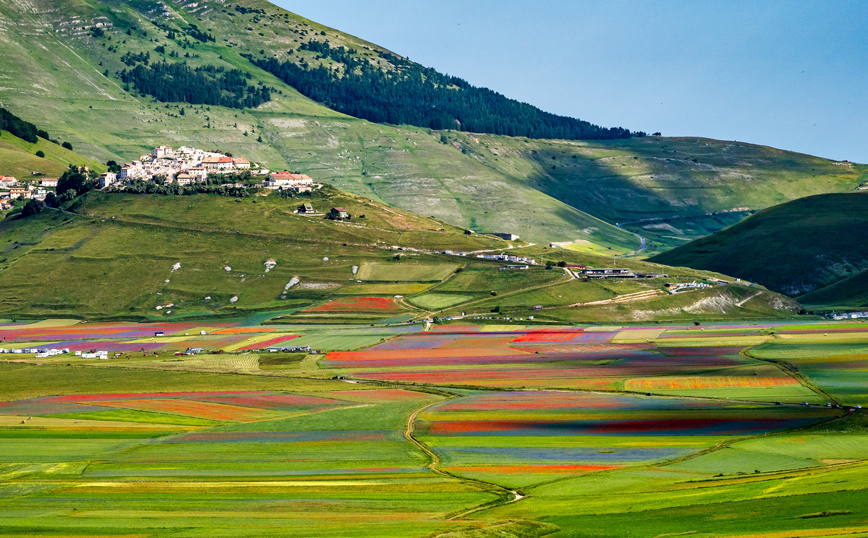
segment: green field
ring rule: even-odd
[[[474,298],[469,295],[447,294],[432,294],[424,294],[414,298],[410,301],[415,305],[430,310],[440,310],[454,305],[464,303]]]
[[[380,263],[365,263],[360,268],[356,276],[358,280],[367,281],[410,282],[439,282],[446,278],[458,268],[457,264],[446,263],[435,265],[428,265],[401,263],[384,264]]]
[[[261,536],[294,534],[308,536],[423,536],[478,537],[607,536],[645,538],[689,533],[701,537],[839,536],[864,534],[868,419],[862,410],[827,407],[825,392],[864,400],[864,326],[823,323],[654,327],[466,327],[451,333],[447,324],[430,333],[396,328],[269,326],[257,335],[255,325],[219,330],[200,322],[209,339],[237,333],[252,340],[304,330],[310,335],[290,340],[345,349],[372,348],[328,354],[220,354],[189,356],[131,354],[130,360],[41,359],[19,354],[0,364],[0,488],[4,501],[0,533],[12,536]],[[53,322],[2,326],[8,339],[24,331],[67,331],[89,327],[97,340],[112,324]],[[586,384],[582,390],[567,388],[565,372]],[[166,342],[199,328],[179,325]],[[775,359],[797,365],[782,369]]]

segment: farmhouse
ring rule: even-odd
[[[297,213],[302,214],[311,214],[316,213],[311,204],[307,203],[300,205],[297,211]]]
[[[0,176],[0,188],[10,188],[18,185],[18,182],[16,178],[9,176]]]
[[[236,169],[243,170],[248,170],[251,166],[249,161],[243,158],[233,158],[233,164]]]
[[[58,179],[54,178],[43,178],[40,182],[40,186],[43,187],[52,188],[56,188],[58,183]]]
[[[339,207],[335,207],[330,209],[329,218],[334,220],[345,219],[349,219],[350,215],[346,209]]]

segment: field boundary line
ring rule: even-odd
[[[434,473],[474,485],[485,491],[498,495],[499,499],[485,503],[479,506],[459,512],[446,518],[449,522],[479,511],[516,502],[527,497],[516,490],[511,490],[495,483],[478,479],[463,477],[437,467],[443,463],[441,457],[433,450],[414,436],[415,421],[420,413],[434,406],[459,397],[454,395],[445,399],[427,404],[417,409],[409,416],[403,433],[405,438],[422,451],[431,461],[425,466]]]
[[[744,357],[755,360],[774,365],[787,375],[794,378],[803,386],[830,402],[834,405],[839,406],[839,402],[833,397],[815,384],[806,376],[800,372],[796,366],[781,360],[770,359],[766,359],[754,356],[749,351],[763,344],[757,344],[741,350],[738,354]]]

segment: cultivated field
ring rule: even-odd
[[[610,326],[445,325],[388,327],[259,325],[249,320],[152,324],[55,321],[0,324],[4,349],[63,345],[71,350],[114,349],[106,361],[69,354],[36,358],[33,352],[4,354],[0,366],[0,491],[4,496],[0,534],[38,536],[301,536],[430,536],[479,537],[604,536],[653,538],[662,535],[762,537],[865,535],[868,417],[856,405],[868,397],[861,375],[868,357],[868,331],[863,323],[790,323]],[[253,352],[258,345],[315,343],[329,354]],[[192,345],[209,348],[201,355],[174,355]]]

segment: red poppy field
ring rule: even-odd
[[[305,312],[316,312],[321,313],[325,312],[356,313],[398,313],[402,311],[401,307],[391,298],[366,297],[353,297],[351,298],[339,299],[331,301],[322,305],[305,310]]]

